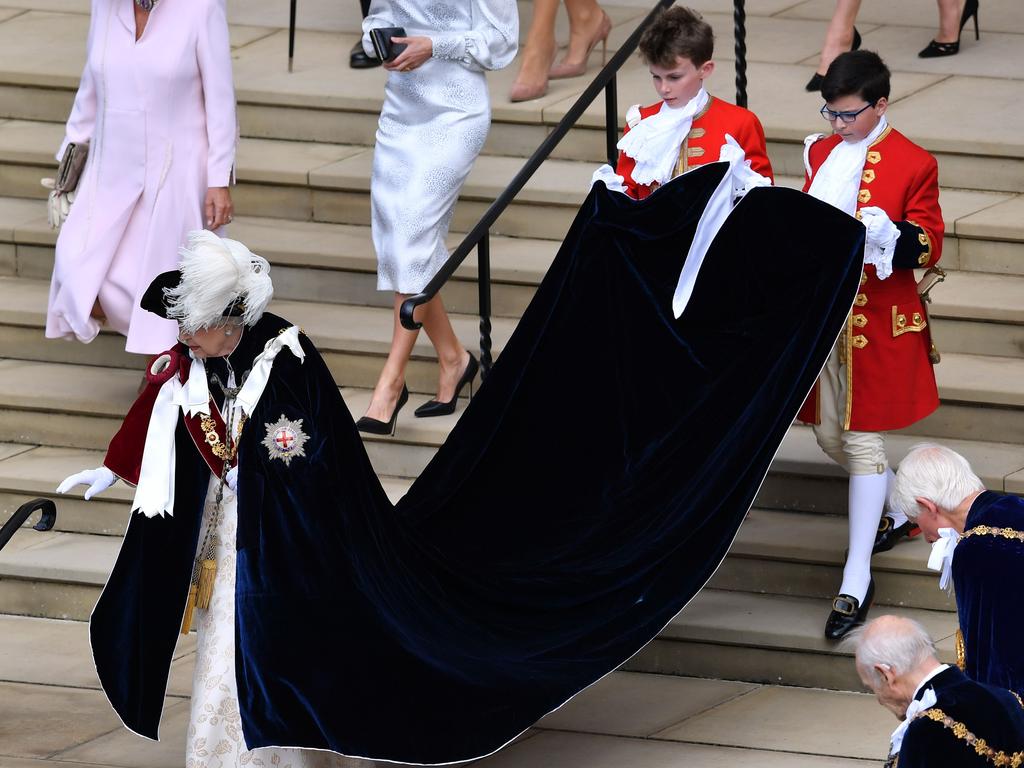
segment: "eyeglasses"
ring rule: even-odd
[[[858,110],[854,111],[834,111],[825,106],[821,108],[820,113],[825,120],[829,122],[840,120],[845,124],[850,124],[854,123],[859,115],[868,109],[875,106],[876,103],[870,103]]]

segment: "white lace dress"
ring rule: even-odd
[[[264,748],[248,751],[243,737],[235,677],[235,589],[237,502],[235,494],[225,487],[222,511],[217,527],[216,574],[209,610],[196,610],[198,640],[186,750],[186,768],[234,768],[239,765],[257,768],[364,768],[375,765],[369,761],[344,758],[330,752],[289,748]],[[211,517],[219,479],[212,477],[207,496],[203,533]]]
[[[485,141],[490,125],[490,102],[484,71],[504,68],[514,59],[518,45],[518,14],[516,0],[373,0],[364,25],[363,47],[372,55],[368,30],[380,27],[403,27],[408,36],[429,36],[433,43],[433,57],[411,72],[390,71],[376,137],[371,182],[372,234],[378,260],[378,290],[419,293],[449,256],[445,242],[458,194]]]

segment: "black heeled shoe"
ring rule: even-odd
[[[921,534],[921,529],[909,520],[896,527],[893,518],[883,514],[880,522],[872,552],[874,554],[891,550],[903,537],[911,538]]]
[[[421,418],[447,415],[454,412],[460,392],[467,383],[470,385],[470,397],[472,397],[472,383],[479,369],[479,363],[473,355],[469,352],[469,359],[466,368],[457,385],[453,396],[449,401],[444,402],[433,399],[422,405],[414,411],[414,415]]]
[[[400,395],[390,419],[386,422],[365,416],[361,417],[356,423],[357,430],[365,433],[381,435],[394,435],[396,428],[398,414],[402,407],[407,403],[409,396],[407,386],[403,385],[403,389]]]
[[[933,40],[917,54],[921,58],[934,58],[954,55],[958,53],[963,29],[969,19],[973,17],[974,21],[975,39],[980,41],[980,32],[978,18],[979,0],[966,0],[961,18],[957,41],[953,42],[941,43]]]
[[[804,87],[809,92],[816,92],[820,90],[825,76],[816,72]],[[854,27],[854,33],[851,51],[858,50],[862,43],[862,39],[858,30]]]
[[[838,595],[833,601],[833,609],[827,619],[824,632],[825,637],[830,640],[839,640],[857,626],[864,622],[873,600],[874,592],[874,582],[871,578],[863,603],[850,595],[842,594]]]

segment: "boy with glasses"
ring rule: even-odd
[[[865,265],[859,292],[848,322],[798,418],[812,424],[820,448],[849,473],[849,548],[842,584],[825,627],[825,637],[837,640],[865,618],[875,590],[870,572],[872,549],[887,549],[913,526],[902,516],[881,516],[893,476],[885,454],[884,431],[906,428],[938,408],[937,388],[929,354],[931,346],[925,311],[917,291],[914,269],[932,267],[940,258],[944,227],[938,200],[937,161],[928,153],[888,125],[885,117],[890,89],[890,73],[878,55],[869,51],[852,51],[835,58],[822,82],[823,116],[832,126],[833,136],[814,135],[805,140],[806,192],[857,217],[866,226]]]
[[[731,136],[743,151],[751,169],[770,180],[774,177],[767,154],[763,128],[753,112],[709,95],[702,84],[713,71],[714,34],[711,27],[696,11],[676,5],[662,13],[645,31],[639,43],[640,55],[649,66],[654,86],[662,100],[650,106],[633,105],[626,113],[626,127],[618,146],[620,153],[615,170],[605,165],[595,175],[594,180],[603,180],[609,188],[624,192],[634,199],[645,199],[659,186],[697,166],[720,160],[721,147],[727,143],[726,136]]]

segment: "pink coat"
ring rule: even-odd
[[[126,351],[153,354],[169,348],[177,336],[177,326],[139,308],[139,299],[154,276],[179,265],[178,251],[187,231],[204,227],[202,210],[207,187],[227,187],[233,179],[237,126],[225,0],[163,0],[154,7],[142,37],[136,42],[132,0],[93,0],[85,66],[58,159],[69,142],[90,142],[89,155],[75,202],[58,238],[45,335],[91,342],[101,327],[90,315],[97,298],[107,316],[107,326],[127,336]]]

